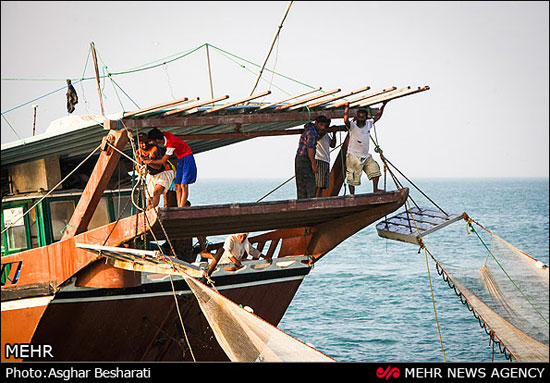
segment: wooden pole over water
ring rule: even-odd
[[[95,47],[93,40],[90,44],[93,59],[96,78],[97,84],[97,89],[98,91],[101,110],[101,115],[105,116],[102,98],[100,83],[99,72],[97,63],[97,59]]]
[[[254,93],[261,77],[264,69],[266,65],[274,46],[277,39],[280,33],[280,31],[287,16],[293,1],[290,1],[288,5],[284,15],[279,25],[276,33],[269,49],[268,53],[266,57],[259,73],[257,77],[254,85],[250,93],[251,97]]]
[[[211,66],[209,54],[209,44],[207,43],[205,44],[206,50],[206,54],[208,66],[209,81],[210,85],[211,99],[214,99],[214,95],[212,77],[211,70]]]

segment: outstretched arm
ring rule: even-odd
[[[349,101],[346,105],[344,113],[344,118],[343,116],[344,122],[345,124],[348,129],[350,128],[349,115]]]
[[[384,101],[381,106],[376,115],[374,118],[374,122],[377,122],[381,117],[383,113],[385,107],[388,101]]]

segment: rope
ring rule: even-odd
[[[42,197],[31,207],[22,215],[16,220],[2,230],[1,235],[5,232],[17,223],[18,221],[24,217],[54,191],[65,181],[85,162],[93,155],[94,155],[96,151],[100,149],[101,143],[82,161],[66,176],[57,184],[46,194]]]
[[[2,114],[6,114],[12,111],[20,108],[48,96],[53,94],[61,90],[62,90],[66,89],[69,85],[64,85],[64,86],[60,88],[45,94],[29,101],[12,108],[2,112]],[[77,80],[76,82],[72,83],[72,85],[75,85],[84,80]]]
[[[421,246],[424,250],[427,270],[428,272],[428,276],[432,302],[434,313],[436,323],[438,332],[440,345],[443,356],[445,362],[446,358],[445,351],[443,345],[441,332],[439,323],[438,319],[436,306],[432,283],[431,276],[428,259],[428,255],[427,250],[422,237],[418,228],[416,222],[412,213],[411,214],[412,218],[420,240]],[[410,211],[410,206],[407,200],[408,207]]]
[[[2,117],[6,122],[11,129],[21,141],[22,139],[22,138],[9,122],[3,113],[1,115]]]
[[[243,58],[231,53],[217,47],[213,45],[210,44],[208,45],[219,51],[227,54],[237,58],[245,62],[255,66],[261,69],[261,65],[255,63]],[[269,68],[265,68],[266,71],[271,72],[279,76],[294,82],[301,85],[305,86],[311,89],[315,89],[316,88],[312,86],[299,81],[282,74],[279,73],[268,69]]]
[[[487,325],[485,321],[482,317],[471,305],[466,297],[461,291],[453,282],[448,273],[432,254],[426,248],[426,250],[430,256],[436,264],[436,269],[438,273],[442,278],[455,293],[459,298],[462,304],[465,305],[478,321],[481,328],[485,331],[487,335],[491,335],[491,331],[493,334],[493,342],[498,344],[500,352],[504,354],[507,360],[517,359],[503,343],[493,330]]]

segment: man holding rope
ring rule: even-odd
[[[363,170],[367,175],[368,179],[373,181],[373,193],[384,191],[378,188],[378,182],[381,175],[380,167],[369,152],[370,132],[374,123],[380,119],[387,101],[385,101],[374,118],[368,118],[368,112],[364,109],[359,109],[354,120],[349,121],[349,103],[346,104],[344,115],[344,122],[349,131],[349,140],[346,157],[346,179],[349,186],[350,194],[355,194],[355,187],[361,184],[361,177]]]

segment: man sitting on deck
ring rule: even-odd
[[[169,164],[157,165],[150,162],[153,160],[157,160],[163,157],[165,150],[149,143],[148,137],[145,133],[141,133],[138,135],[139,147],[137,154],[137,162],[143,164],[147,164],[146,168],[149,175],[147,186],[147,209],[157,207],[160,201],[160,195],[163,194],[166,202],[166,192],[169,188],[174,178],[174,173]]]
[[[382,103],[382,105],[374,119],[371,118],[367,119],[368,115],[366,109],[359,109],[353,122],[349,120],[349,103],[347,103],[344,114],[344,122],[349,131],[349,140],[346,157],[346,178],[349,185],[350,194],[355,194],[355,187],[360,185],[361,176],[363,171],[367,174],[369,180],[373,180],[373,193],[383,191],[378,188],[378,182],[381,175],[380,168],[378,164],[369,152],[370,132],[374,123],[380,119],[387,101]]]
[[[300,137],[298,149],[295,158],[295,170],[297,193],[297,199],[311,198],[315,198],[315,173],[318,171],[315,159],[316,148],[320,133],[325,131],[328,127],[330,123],[329,119],[322,115],[315,118],[315,123],[311,122],[307,123],[304,127],[304,131]]]
[[[175,185],[178,207],[183,207],[188,199],[189,191],[188,186],[196,181],[197,174],[197,170],[193,154],[188,144],[173,134],[168,132],[162,132],[157,128],[153,128],[148,134],[149,139],[158,144],[162,144],[166,149],[166,153],[162,158],[151,162],[153,164],[166,164],[171,155],[175,155],[178,159],[176,168]]]
[[[224,244],[224,252],[218,263],[220,264],[233,263],[234,267],[227,267],[226,271],[233,271],[243,267],[241,260],[246,259],[247,255],[251,255],[255,261],[261,257],[271,262],[271,258],[264,255],[258,250],[252,246],[248,240],[248,233],[237,233],[239,234],[234,234],[227,237]]]

